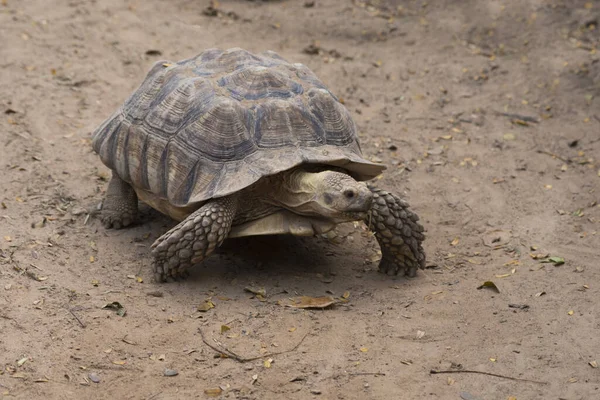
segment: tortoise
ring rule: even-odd
[[[405,200],[365,182],[379,176],[386,166],[366,160],[362,155],[356,125],[347,109],[310,69],[300,63],[290,63],[273,51],[257,54],[239,48],[209,49],[194,57],[177,62],[161,61],[155,63],[139,87],[120,108],[92,133],[92,147],[112,173],[105,195],[101,217],[104,227],[119,229],[137,221],[138,199],[180,223],[159,237],[152,245],[152,265],[155,278],[159,283],[187,277],[190,268],[208,257],[226,238],[272,234],[287,234],[313,236],[325,233],[341,222],[365,221],[378,240],[382,253],[379,270],[389,275],[406,275],[412,278],[425,262],[423,228]]]

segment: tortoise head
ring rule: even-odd
[[[371,206],[373,199],[372,193],[364,182],[359,182],[346,173],[330,170],[311,172],[299,169],[284,175],[282,190],[278,194],[277,202],[286,208],[301,215],[320,216],[338,222],[357,220],[365,217]]]

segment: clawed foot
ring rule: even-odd
[[[374,232],[382,252],[382,258],[379,265],[380,272],[390,275],[398,275],[412,277],[416,276],[417,270],[425,267],[426,258],[422,245],[424,238],[422,225],[418,223],[419,217],[409,209],[408,203],[394,195],[383,190],[369,186],[373,194],[373,203],[369,216],[364,220]]]
[[[103,225],[106,229],[120,229],[128,226],[134,223],[137,217],[131,213],[121,213],[107,210],[102,212],[101,220]]]
[[[121,179],[114,171],[108,186],[104,202],[102,208],[101,219],[103,224],[106,229],[120,229],[128,226],[132,224],[136,221],[138,213],[138,200],[135,192],[131,185]]]
[[[189,269],[207,257],[223,242],[230,230],[238,201],[233,197],[227,197],[214,200],[204,205],[176,226],[157,239],[152,246],[152,254],[153,258],[152,267],[154,272],[155,280],[159,282],[165,282],[185,279],[189,274]]]

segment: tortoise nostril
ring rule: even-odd
[[[350,189],[344,191],[344,194],[346,198],[351,199],[355,197],[355,193],[354,190]]]

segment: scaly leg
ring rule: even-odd
[[[137,219],[138,209],[138,200],[135,192],[131,185],[124,181],[113,171],[105,196],[102,209],[101,217],[104,227],[108,229],[112,228],[117,229],[130,225]]]
[[[422,246],[424,228],[418,223],[419,217],[408,209],[408,203],[394,195],[370,185],[369,189],[373,192],[373,201],[369,215],[365,218],[365,222],[375,234],[381,248],[382,256],[379,266],[379,271],[391,275],[406,275],[413,278],[416,274],[418,268],[424,268],[426,258]]]
[[[190,215],[183,221],[157,239],[152,245],[153,267],[155,278],[158,282],[162,282],[173,279],[186,278],[189,268],[200,262],[211,254],[217,246],[219,246],[228,235],[234,218],[237,206],[237,199],[234,195],[210,201]]]

